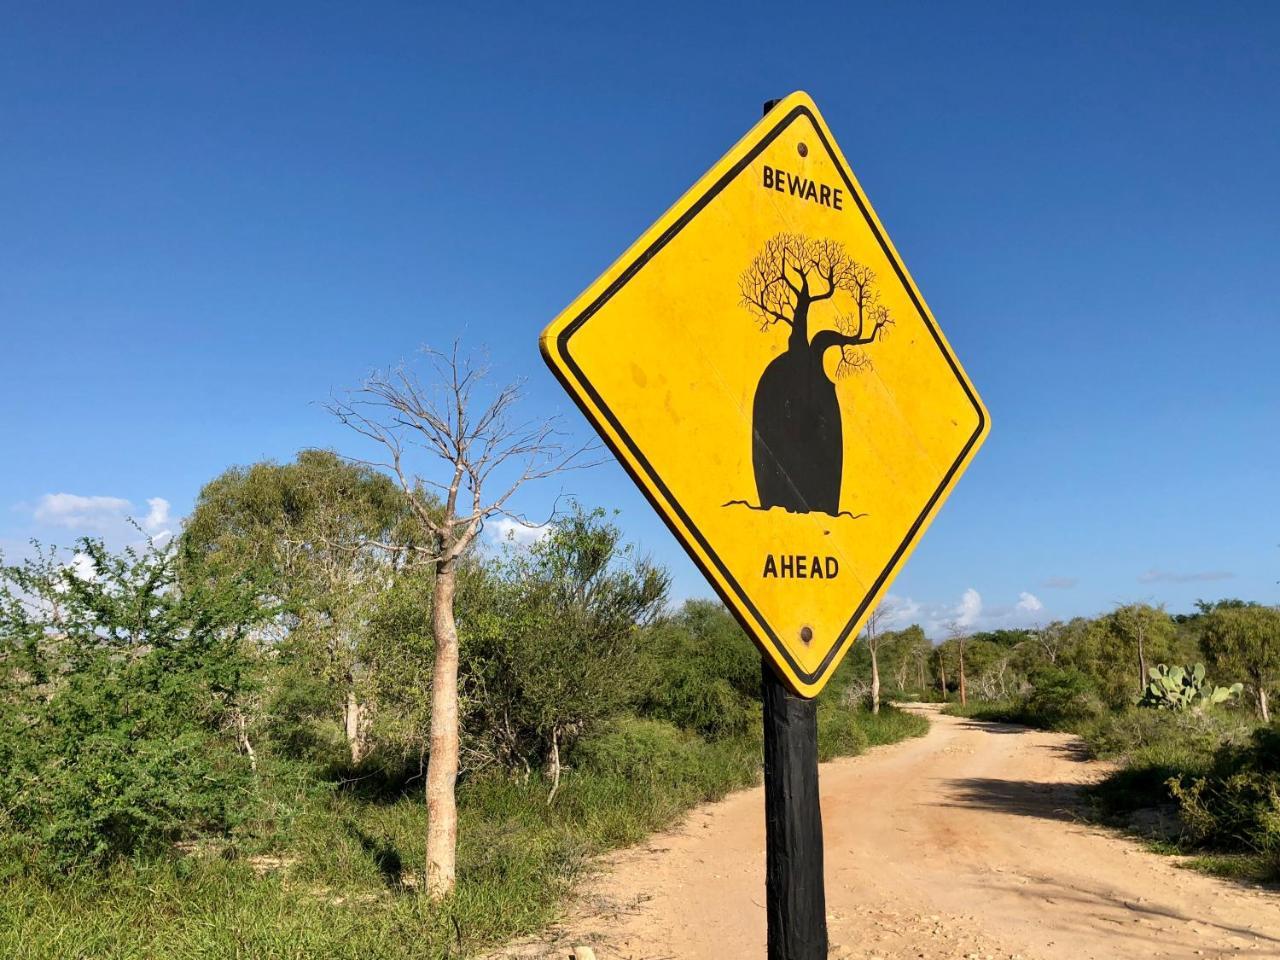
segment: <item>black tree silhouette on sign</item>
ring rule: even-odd
[[[789,329],[786,351],[769,362],[757,385],[753,406],[752,460],[760,510],[780,507],[795,513],[821,512],[839,516],[843,452],[841,412],[834,381],[827,374],[823,359],[831,348],[841,352],[833,374],[838,378],[870,369],[871,359],[863,349],[876,341],[893,322],[876,289],[874,271],[850,257],[840,242],[783,232],[770,239],[740,278],[741,303],[758,318],[763,332],[784,323]],[[830,303],[828,324],[819,323],[812,315],[816,307]]]

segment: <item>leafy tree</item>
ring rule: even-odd
[[[953,644],[948,640],[934,647],[931,659],[932,667],[938,678],[938,687],[942,702],[949,702],[949,685],[947,668],[948,662],[951,657]]]
[[[958,690],[961,706],[967,705],[966,649],[968,640],[968,633],[958,621],[952,621],[947,626],[949,637],[947,645],[953,648],[957,667],[956,675],[958,679]]]
[[[508,560],[510,623],[492,643],[487,681],[490,696],[499,695],[504,721],[530,733],[544,747],[551,787],[548,801],[553,798],[560,784],[563,748],[594,724],[616,714],[637,695],[641,685],[640,629],[662,608],[669,582],[666,572],[621,543],[621,530],[604,520],[603,510],[586,512],[575,506],[548,537]]]
[[[1009,695],[1010,667],[1016,649],[982,637],[979,633],[968,638],[966,645],[966,667],[968,675],[972,677],[979,698],[989,700]]]
[[[1228,605],[1214,608],[1204,616],[1201,644],[1207,657],[1221,672],[1244,676],[1254,695],[1259,715],[1265,724],[1270,722],[1269,697],[1280,683],[1280,609],[1255,605]]]
[[[433,577],[429,567],[411,566],[398,574],[371,604],[360,652],[369,680],[369,689],[377,708],[372,718],[369,731],[371,762],[379,763],[391,774],[413,769],[415,776],[424,775],[428,752],[434,648],[432,628],[432,607]]]
[[[1097,715],[1099,709],[1090,678],[1077,668],[1045,665],[1035,671],[1031,677],[1032,689],[1025,702],[1026,711],[1050,726],[1062,726]]]
[[[20,565],[0,566],[0,769],[0,821],[28,854],[59,865],[102,864],[125,855],[154,853],[179,837],[229,830],[245,812],[253,760],[235,720],[250,685],[244,653],[245,633],[261,614],[250,589],[237,582],[178,584],[175,549],[154,546],[112,554],[99,540],[84,539],[71,565],[55,551],[43,549]]]
[[[914,686],[923,691],[927,684],[926,672],[933,648],[920,625],[912,625],[900,630],[887,632],[883,638],[882,646],[887,656],[888,668],[899,692],[907,691]]]
[[[1076,619],[1067,624],[1056,662],[1060,666],[1074,668],[1089,678],[1096,691],[1111,706],[1121,706],[1135,702],[1145,687],[1145,675],[1139,676],[1139,667],[1152,662],[1177,660],[1180,653],[1176,646],[1177,631],[1171,619],[1163,609],[1144,604],[1129,604],[1094,620]]]
[[[374,600],[408,556],[417,529],[403,491],[389,478],[368,467],[347,462],[328,450],[303,450],[291,464],[262,463],[229,469],[203,487],[183,535],[184,573],[189,582],[247,579],[255,585],[261,603],[277,611],[276,634],[268,639],[281,641],[284,710],[295,714],[340,715],[351,762],[360,763],[366,752],[371,710],[369,680],[358,647]],[[306,703],[305,692],[321,694],[321,703]]]
[[[720,602],[712,600],[689,600],[674,614],[662,618],[644,631],[642,652],[646,662],[643,673],[648,682],[637,702],[638,711],[713,739],[743,735],[754,729],[758,722],[761,665],[759,651]]]
[[[995,630],[975,632],[971,636],[971,640],[988,642],[1008,648],[1013,648],[1033,639],[1036,631],[1025,629],[999,629]]]

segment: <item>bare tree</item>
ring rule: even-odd
[[[864,636],[870,657],[871,669],[870,701],[873,714],[878,714],[880,707],[880,692],[881,686],[879,668],[879,655],[882,636],[880,628],[885,619],[891,614],[891,608],[883,602],[872,611],[864,626]]]
[[[1049,663],[1056,664],[1060,649],[1065,637],[1065,627],[1060,621],[1055,621],[1041,628],[1038,624],[1030,633],[1042,649]]]
[[[530,527],[539,526],[511,508],[511,499],[523,485],[570,468],[589,465],[582,456],[590,447],[566,448],[557,419],[520,422],[512,418],[523,391],[520,381],[488,390],[488,369],[460,355],[457,341],[449,353],[427,350],[432,380],[424,385],[408,367],[372,375],[358,388],[326,408],[344,424],[384,448],[387,459],[359,461],[391,471],[407,495],[417,519],[427,533],[425,543],[410,545],[419,560],[433,566],[432,629],[435,644],[426,797],[427,811],[426,890],[434,900],[449,895],[455,887],[457,818],[455,790],[459,764],[459,641],[454,606],[459,562],[490,518],[503,516]]]
[[[958,654],[958,690],[961,706],[967,705],[967,696],[965,650],[966,642],[968,638],[965,630],[959,621],[950,621],[947,625],[948,634],[956,643]]]

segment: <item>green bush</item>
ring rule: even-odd
[[[639,699],[638,709],[642,714],[669,722],[712,739],[738,737],[750,734],[760,726],[761,665],[758,651],[721,604],[706,601],[688,601],[677,614],[649,628],[645,635],[651,681]]]
[[[78,544],[90,574],[79,574],[47,552],[18,567],[0,568],[0,636],[29,639],[21,657],[0,656],[0,770],[0,825],[21,862],[67,870],[81,864],[99,866],[117,858],[161,852],[175,839],[212,833],[225,835],[251,809],[251,770],[228,731],[247,685],[241,643],[255,610],[245,595],[234,590],[177,585],[173,551],[154,548],[111,555],[97,540]]]
[[[1004,699],[989,701],[972,701],[963,705],[957,702],[946,703],[942,711],[944,715],[968,718],[988,722],[1020,723],[1027,725],[1034,725],[1033,718],[1028,718],[1024,710],[1024,702],[1020,699]]]
[[[1104,708],[1095,693],[1087,675],[1077,669],[1044,665],[1031,674],[1032,690],[1022,698],[992,701],[973,701],[966,705],[952,703],[944,707],[944,713],[986,721],[1016,723],[1044,729],[1075,731],[1102,716]]]
[[[870,712],[860,707],[852,707],[836,704],[829,707],[826,702],[821,702],[818,709],[818,752],[821,762],[840,756],[851,756],[861,754],[867,748],[869,741],[865,728],[864,718],[871,716]]]
[[[1216,849],[1245,850],[1267,856],[1275,865],[1280,859],[1280,725],[1257,729],[1247,745],[1228,744],[1217,751],[1207,772],[1200,776],[1179,775],[1170,781],[1170,788],[1179,805],[1180,816],[1188,837],[1196,843]]]
[[[1245,835],[1241,825],[1266,819],[1258,804],[1266,801],[1264,785],[1255,782],[1246,767],[1265,768],[1266,757],[1248,761],[1254,754],[1248,745],[1254,725],[1245,710],[1221,710],[1203,714],[1162,711],[1131,707],[1088,723],[1080,731],[1093,756],[1119,759],[1122,766],[1090,790],[1102,813],[1124,819],[1142,809],[1167,808],[1168,819],[1190,844],[1208,850],[1240,850],[1241,844],[1228,838]],[[1248,875],[1258,875],[1258,863],[1245,864]],[[1206,865],[1219,873],[1222,865],[1216,860]],[[1245,869],[1238,863],[1230,869]]]
[[[1022,707],[1024,715],[1036,719],[1037,725],[1055,729],[1065,729],[1098,716],[1103,710],[1087,674],[1075,668],[1046,665],[1033,672],[1030,679],[1032,689],[1025,699]]]
[[[1093,756],[1101,758],[1124,757],[1131,758],[1138,753],[1164,750],[1194,759],[1195,764],[1207,763],[1212,754],[1225,742],[1244,742],[1255,725],[1244,711],[1225,710],[1206,713],[1160,711],[1131,707],[1123,710],[1105,713],[1078,727],[1077,731],[1083,737]]]
[[[850,756],[862,753],[870,746],[883,745],[922,735],[928,732],[928,719],[882,703],[879,713],[872,713],[869,709],[848,707],[823,699],[818,706],[818,736],[819,758],[824,761],[840,756]]]
[[[597,734],[584,738],[572,751],[572,762],[582,770],[632,780],[661,781],[686,779],[696,770],[704,743],[695,735],[681,730],[668,722],[624,716]]]

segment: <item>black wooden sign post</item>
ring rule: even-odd
[[[824,960],[828,956],[822,827],[818,782],[816,700],[792,694],[766,658],[762,671],[766,840],[766,908],[768,935],[768,960]],[[765,101],[763,111],[766,116],[779,100]]]
[[[768,934],[768,960],[825,960],[828,953],[823,862],[823,842],[818,780],[816,701],[793,694],[777,675],[770,662],[763,663],[764,772],[766,831],[766,894]]]

